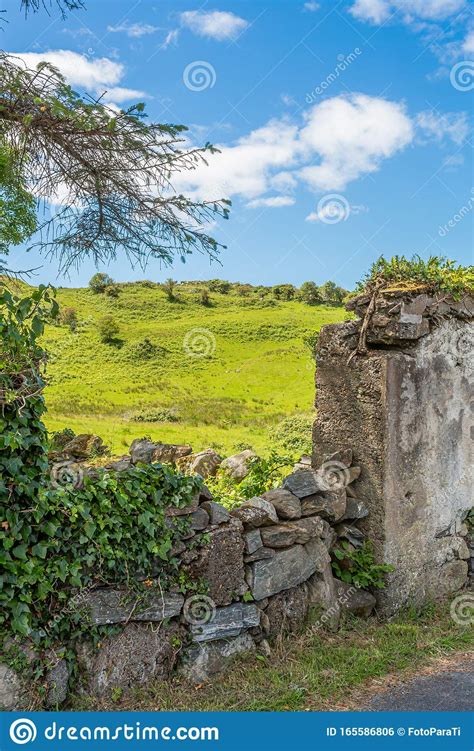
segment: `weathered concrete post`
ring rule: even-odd
[[[354,463],[362,467],[361,477],[352,485],[356,495],[368,505],[371,514],[364,521],[366,534],[374,543],[378,559],[396,566],[378,603],[387,614],[407,603],[420,604],[458,590],[467,580],[469,551],[465,540],[468,530],[463,522],[473,503],[472,463],[474,395],[473,385],[474,339],[473,325],[474,301],[470,297],[458,302],[421,294],[385,291],[379,298],[367,329],[367,352],[347,360],[358,344],[361,320],[326,326],[321,331],[317,348],[316,401],[318,412],[313,434],[313,463],[316,467],[331,452],[347,447],[354,450]],[[352,301],[352,309],[363,317],[368,305],[368,298],[359,297]]]

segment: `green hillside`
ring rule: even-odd
[[[210,446],[230,452],[244,444],[263,452],[269,448],[275,428],[283,418],[299,414],[310,415],[314,396],[314,363],[302,338],[319,330],[322,325],[344,319],[343,307],[311,306],[299,301],[276,301],[271,294],[255,291],[247,296],[211,293],[209,307],[200,302],[200,283],[179,284],[176,289],[178,300],[169,301],[161,287],[149,282],[118,285],[118,297],[94,293],[88,289],[58,289],[57,297],[62,309],[73,308],[77,316],[77,327],[74,332],[63,322],[47,326],[45,344],[49,354],[46,395],[48,407],[47,424],[50,431],[70,427],[76,432],[91,432],[99,434],[116,454],[124,453],[134,437],[147,435],[166,442],[188,442],[197,450]],[[112,316],[120,328],[116,339],[110,343],[101,342],[97,323],[105,316]],[[160,421],[135,421],[137,417],[157,417]]]

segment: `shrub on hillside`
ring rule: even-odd
[[[231,283],[227,281],[218,279],[213,279],[208,282],[209,291],[227,295],[231,288]]]
[[[117,337],[120,330],[119,326],[115,320],[112,316],[105,316],[99,320],[98,325],[98,329],[100,340],[104,343],[110,343],[114,341]]]
[[[175,291],[177,284],[178,283],[174,280],[170,278],[163,283],[162,287],[169,301],[172,302],[176,300],[176,296]]]
[[[115,284],[107,285],[104,291],[105,295],[113,298],[117,298],[119,296],[120,290],[119,286]]]
[[[200,293],[200,299],[199,297],[200,304],[207,307],[211,305],[211,301],[208,289],[202,289]]]
[[[316,346],[318,341],[319,335],[319,330],[303,337],[303,342],[305,346],[309,351],[312,359],[316,360]]]
[[[312,415],[296,415],[296,416],[285,418],[271,433],[271,439],[277,443],[285,450],[295,455],[310,455],[312,451],[312,429],[314,418]]]
[[[135,422],[179,422],[179,417],[174,409],[161,408],[155,408],[151,407],[138,411],[134,412],[129,415],[129,419]]]
[[[101,272],[97,272],[89,281],[89,287],[92,292],[96,293],[104,293],[107,287],[114,284],[114,280],[110,276],[106,274]]]
[[[68,326],[71,332],[75,332],[77,329],[78,321],[77,314],[75,309],[71,307],[67,307],[61,309],[59,316],[60,323],[63,325]]]
[[[144,361],[152,359],[159,354],[163,355],[167,353],[167,349],[154,343],[147,336],[143,339],[132,343],[127,349],[130,356],[133,360]]]
[[[316,305],[322,303],[321,295],[318,287],[315,282],[307,281],[302,284],[299,290],[299,296],[302,301],[309,305]]]

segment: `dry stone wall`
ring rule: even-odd
[[[81,593],[79,601],[82,617],[96,625],[115,625],[120,632],[105,638],[99,646],[84,641],[77,650],[82,692],[100,697],[154,680],[165,680],[177,672],[194,682],[207,680],[223,670],[238,653],[257,651],[268,655],[272,643],[279,635],[302,630],[309,608],[318,608],[320,623],[336,629],[342,608],[367,616],[375,606],[375,598],[369,592],[359,592],[354,600],[355,589],[333,579],[330,550],[344,538],[361,545],[363,534],[355,525],[368,513],[363,505],[347,496],[348,487],[359,474],[359,468],[352,466],[352,452],[348,450],[327,458],[318,470],[311,468],[308,457],[284,480],[283,485],[249,500],[230,511],[215,501],[205,486],[189,507],[167,509],[168,520],[171,525],[177,514],[189,516],[191,529],[173,551],[181,562],[181,570],[189,581],[207,585],[199,593],[162,592],[158,579],[146,579],[141,588],[103,587]],[[9,668],[0,665],[0,701],[5,710],[28,706],[29,698],[18,676]],[[69,675],[60,651],[51,662],[46,679],[49,689],[46,703],[53,707],[67,698]],[[131,462],[153,461],[163,449],[169,454],[173,447],[137,440],[132,447],[131,455],[109,465],[109,471],[126,471]],[[246,455],[233,457],[229,467],[243,475],[242,465],[251,457]]]

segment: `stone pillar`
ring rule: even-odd
[[[456,591],[466,583],[469,553],[465,540],[468,530],[463,520],[473,505],[472,465],[474,392],[473,387],[474,335],[472,321],[474,308],[472,298],[457,303],[421,295],[402,299],[386,294],[378,303],[368,329],[366,353],[347,359],[357,346],[361,320],[326,326],[321,331],[317,348],[316,397],[317,415],[313,437],[313,466],[319,465],[329,453],[349,447],[354,451],[354,463],[362,467],[361,476],[352,486],[357,497],[369,506],[370,514],[361,525],[374,546],[378,560],[393,564],[395,571],[387,578],[387,588],[381,592],[379,605],[383,612],[389,613],[408,603],[420,604]],[[361,316],[367,308],[368,301],[360,298],[352,306]]]

